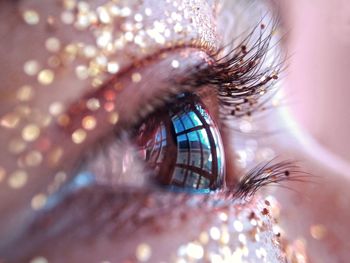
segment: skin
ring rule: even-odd
[[[151,251],[150,262],[173,261],[186,257],[202,259],[203,252],[198,253],[198,243],[206,252],[205,257],[214,257],[209,253],[223,253],[216,250],[226,245],[237,260],[243,256],[253,262],[259,262],[263,256],[269,262],[284,262],[284,257],[279,244],[279,239],[272,231],[273,222],[268,211],[268,205],[257,197],[249,202],[242,202],[221,194],[194,197],[178,193],[170,193],[146,187],[128,189],[122,186],[113,187],[106,185],[81,191],[65,199],[50,212],[38,212],[30,208],[30,201],[34,195],[43,191],[52,183],[54,174],[61,170],[71,171],[83,152],[89,149],[96,141],[118,129],[129,127],[140,118],[139,110],[150,104],[153,97],[166,94],[171,86],[168,77],[172,70],[171,61],[178,60],[181,66],[176,72],[181,76],[198,62],[203,63],[218,46],[214,26],[214,3],[204,1],[198,4],[197,12],[191,20],[194,26],[188,35],[171,35],[172,46],[176,46],[177,40],[182,41],[176,49],[166,51],[164,46],[151,42],[145,48],[146,52],[136,53],[132,57],[124,55],[135,50],[126,46],[118,53],[111,55],[111,59],[117,59],[120,64],[119,74],[114,78],[104,78],[104,87],[99,90],[91,87],[90,81],[76,79],[74,62],[55,69],[55,81],[46,87],[33,78],[23,73],[23,63],[29,59],[35,59],[44,65],[49,53],[38,47],[52,34],[64,44],[79,41],[90,44],[97,40],[86,30],[76,30],[71,27],[54,26],[47,28],[43,20],[36,27],[25,25],[20,14],[28,8],[33,8],[40,14],[50,14],[55,17],[60,17],[61,8],[53,2],[41,3],[29,0],[16,3],[2,1],[0,5],[1,19],[1,46],[0,53],[7,66],[2,68],[0,78],[2,82],[0,115],[2,116],[23,105],[15,96],[16,90],[25,83],[34,87],[35,97],[24,105],[41,113],[46,112],[53,101],[59,101],[72,120],[68,126],[60,127],[53,121],[40,128],[39,140],[44,137],[49,141],[49,151],[44,153],[44,161],[38,166],[25,168],[28,178],[24,185],[15,189],[8,184],[10,179],[6,177],[0,185],[0,234],[1,238],[0,255],[6,262],[21,262],[43,257],[52,262],[64,262],[101,262],[105,261],[124,262],[144,261],[137,252],[140,245],[145,244]],[[108,124],[106,111],[97,111],[94,115],[100,127],[90,132],[82,144],[73,143],[71,135],[81,124],[84,113],[74,106],[81,97],[94,97],[105,96],[104,90],[111,89],[116,81],[123,88],[119,91],[113,108],[119,115],[119,120],[114,127]],[[15,137],[20,137],[24,127],[32,122],[29,117],[21,120],[20,124],[8,130],[4,128],[0,134],[1,145],[5,145]],[[0,156],[3,169],[10,174],[20,165],[18,155],[3,151]],[[209,242],[201,240],[201,233],[209,233],[214,227],[230,238],[224,241],[213,234]],[[192,242],[196,243],[197,255],[190,250],[183,255],[178,251]],[[162,8],[153,1],[144,1],[143,8]],[[139,73],[146,81],[131,81],[133,73]],[[232,227],[235,220],[250,226],[246,228]],[[241,232],[252,237],[245,241],[239,240],[238,236]],[[35,143],[28,142],[25,151],[36,148]],[[54,158],[58,146],[63,152],[62,157]],[[159,19],[160,14],[153,12],[149,20]],[[90,6],[95,7],[105,1],[92,1]],[[133,11],[143,6],[135,5]],[[170,12],[172,7],[162,7]],[[135,70],[135,61],[139,64]],[[167,56],[156,56],[161,53]],[[228,174],[236,174],[230,170]],[[106,217],[98,217],[106,213]]]

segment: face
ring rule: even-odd
[[[254,1],[249,7],[241,1],[223,3],[216,1],[80,1],[70,0],[38,2],[29,0],[0,2],[0,54],[3,60],[1,71],[0,139],[3,149],[0,155],[0,261],[9,262],[245,262],[306,262],[306,240],[323,239],[333,225],[316,208],[330,204],[334,199],[321,200],[316,185],[310,186],[308,172],[319,166],[312,153],[297,149],[299,138],[289,130],[275,137],[253,135],[263,127],[288,127],[275,99],[268,100],[276,89],[283,55],[276,45],[282,33],[275,25],[266,6]],[[260,191],[263,186],[286,183],[301,190],[297,195],[278,190]],[[333,238],[310,247],[310,256],[338,239]],[[298,165],[292,160],[301,155],[307,164]],[[282,15],[283,25],[293,24],[294,20]],[[336,185],[332,189],[321,186],[328,198]],[[309,211],[304,217],[297,217],[299,211]],[[306,201],[311,194],[317,204]],[[291,68],[296,67],[297,60],[291,60]],[[277,224],[281,218],[284,230]],[[303,199],[303,206],[294,206]],[[280,12],[287,15],[282,6]]]

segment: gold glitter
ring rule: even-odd
[[[132,81],[135,83],[137,83],[141,81],[142,77],[140,73],[133,73],[132,76]]]
[[[82,80],[87,79],[89,76],[89,72],[88,68],[84,65],[80,65],[76,67],[75,72],[77,77]]]
[[[216,227],[212,227],[209,232],[210,236],[213,240],[219,240],[221,235],[220,230]]]
[[[41,193],[36,195],[32,198],[31,202],[31,206],[33,210],[38,210],[44,207],[46,203],[47,199],[46,195]]]
[[[179,64],[180,65],[178,60],[172,60],[171,65],[173,68],[179,68]]]
[[[318,225],[312,225],[310,228],[310,233],[313,238],[317,240],[321,240],[326,236],[327,232],[327,230],[325,226],[321,224],[316,224]]]
[[[6,175],[6,172],[4,168],[0,166],[0,183],[3,181]]]
[[[65,9],[69,10],[73,10],[76,6],[76,0],[63,0],[63,5]]]
[[[112,112],[109,116],[109,122],[114,125],[118,122],[119,118],[119,114],[116,112]]]
[[[35,60],[30,60],[26,62],[25,62],[23,66],[23,69],[26,74],[30,76],[34,76],[35,75],[39,72],[40,68],[40,63]]]
[[[61,47],[61,43],[60,42],[57,38],[53,37],[49,38],[45,41],[45,46],[48,51],[53,52],[54,52],[54,53],[59,51]]]
[[[27,181],[27,174],[25,171],[21,170],[16,170],[18,171],[13,172],[8,179],[8,183],[11,188],[16,189],[22,188],[26,183]]]
[[[199,235],[199,239],[200,243],[205,244],[207,244],[209,241],[209,237],[207,232],[203,232]]]
[[[63,114],[61,115],[57,118],[57,122],[60,126],[64,126],[63,127],[68,125],[70,123],[70,119],[68,115],[67,114]]]
[[[107,65],[107,71],[112,74],[114,74],[118,72],[120,67],[119,68],[119,64],[116,62],[109,62]]]
[[[149,260],[151,256],[152,253],[151,248],[148,244],[144,243],[142,243],[138,245],[136,249],[136,256],[137,260],[142,261],[140,262],[145,262]]]
[[[18,154],[24,151],[26,147],[26,143],[23,141],[19,139],[14,139],[9,141],[8,150],[11,152],[9,153]]]
[[[99,109],[100,108],[100,104],[99,100],[95,98],[90,98],[92,99],[89,99],[86,103],[87,108],[92,111],[95,111]]]
[[[37,257],[33,258],[30,262],[31,263],[49,263],[47,259],[43,257]]]
[[[48,85],[52,83],[54,79],[54,72],[52,70],[47,69],[40,71],[40,73],[38,75],[38,79],[39,83],[41,83],[43,85]]]
[[[38,151],[34,150],[25,155],[25,162],[27,166],[33,166],[31,167],[38,166],[42,161],[43,157],[41,153]]]
[[[200,244],[196,243],[189,243],[186,247],[186,252],[189,257],[193,259],[200,260],[204,255],[204,250],[202,246]]]
[[[68,24],[73,24],[73,23],[75,19],[74,14],[71,12],[69,11],[65,11],[61,13],[61,21],[65,24],[70,25]]]
[[[29,25],[34,25],[38,24],[40,20],[40,16],[39,15],[35,10],[27,9],[29,10],[25,10],[22,14],[22,16],[25,22]]]
[[[60,102],[54,102],[50,104],[49,109],[50,114],[54,116],[58,116],[59,115],[63,112],[64,108],[63,104]]]
[[[86,132],[82,129],[77,129],[77,130],[73,132],[72,137],[72,141],[77,144],[79,144],[83,142],[86,138]]]
[[[10,129],[15,128],[18,124],[20,120],[18,114],[14,113],[9,113],[5,115],[1,118],[1,119],[0,123],[2,127],[8,128]]]
[[[26,141],[34,141],[38,138],[40,134],[40,130],[38,126],[33,124],[28,124],[30,125],[25,126],[23,130],[22,131],[22,138]]]
[[[28,85],[25,85],[21,87],[17,90],[17,92],[16,96],[18,100],[23,102],[28,101],[29,101],[33,98],[34,94],[34,92],[32,87]]]
[[[96,121],[95,117],[91,116],[87,116],[83,118],[82,123],[83,128],[87,130],[93,130],[96,126]]]

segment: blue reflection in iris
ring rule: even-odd
[[[155,178],[160,184],[168,186],[176,190],[185,190],[205,192],[216,189],[222,185],[224,174],[224,159],[223,148],[219,131],[211,117],[203,104],[197,96],[187,94],[182,97],[174,104],[169,105],[164,112],[157,112],[155,117],[150,121],[154,130],[153,132],[147,132],[148,137],[138,141],[148,141],[144,145],[140,145],[141,149],[146,151],[146,161],[151,168],[156,171]],[[146,121],[144,127],[150,126]]]

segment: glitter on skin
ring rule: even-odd
[[[9,175],[8,182],[8,183],[11,188],[16,189],[22,188],[25,185],[27,181],[27,174],[25,171],[21,170],[18,170]]]
[[[39,15],[35,10],[27,9],[29,10],[25,10],[22,14],[22,16],[25,22],[29,25],[34,25],[38,24],[40,20],[40,16]]]
[[[317,225],[312,225],[310,228],[310,233],[313,238],[317,240],[321,240],[324,239],[327,233],[327,230],[325,226],[321,224],[315,224]]]
[[[32,198],[31,202],[31,206],[33,210],[38,210],[44,207],[46,203],[47,199],[46,195],[41,193],[40,193],[36,195]]]
[[[138,245],[135,252],[135,255],[138,261],[139,260],[141,262],[145,262],[149,260],[151,258],[152,252],[151,248],[148,244],[144,243],[142,243]]]
[[[85,140],[87,135],[85,131],[82,129],[78,129],[72,133],[72,141],[76,144],[80,144]]]
[[[29,142],[34,141],[39,137],[40,133],[40,129],[37,125],[33,124],[28,124],[30,125],[25,126],[23,130],[22,131],[22,137],[24,140]]]

